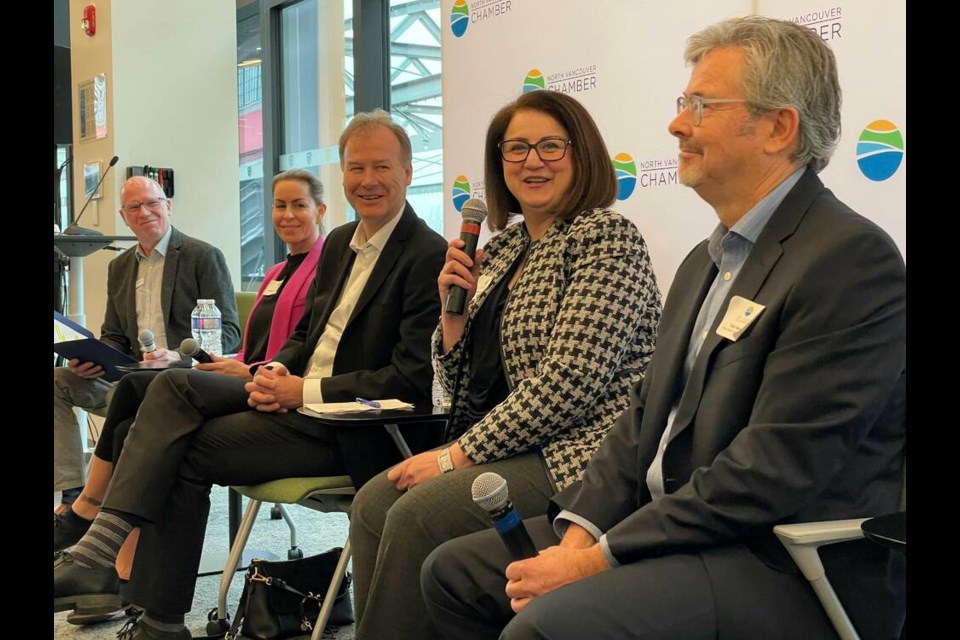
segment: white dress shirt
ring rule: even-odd
[[[158,349],[166,349],[168,345],[165,330],[165,322],[162,306],[162,288],[165,259],[173,226],[169,226],[165,234],[151,252],[149,256],[144,255],[138,243],[136,250],[136,257],[138,263],[135,298],[138,332],[149,330],[154,334],[155,344]]]

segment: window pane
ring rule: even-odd
[[[431,2],[404,0],[390,0],[390,45],[391,111],[396,121],[405,127],[413,146],[413,182],[407,193],[409,202],[430,227],[439,232],[443,233],[442,196],[442,129],[440,0]]]
[[[352,0],[306,0],[281,9],[281,60],[280,65],[282,118],[279,153],[281,170],[304,168],[316,173],[324,184],[328,208],[323,227],[329,230],[353,217],[342,194],[338,150],[339,136],[352,112]]]
[[[263,141],[261,63],[261,37],[258,13],[254,10],[250,16],[237,20],[238,61],[238,97],[239,173],[241,231],[241,291],[257,291],[267,267],[264,263],[263,193]]]

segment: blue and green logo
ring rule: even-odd
[[[895,124],[886,120],[875,120],[864,128],[858,140],[856,150],[858,166],[865,177],[873,181],[885,181],[895,174],[902,162],[904,155],[904,143],[902,134]]]
[[[463,36],[467,30],[469,23],[469,8],[466,0],[456,0],[451,11],[450,22],[451,30],[455,37],[459,38]]]
[[[523,93],[526,93],[537,90],[541,90],[545,88],[545,81],[543,75],[539,69],[531,69],[526,76],[523,85]]]
[[[457,176],[454,182],[452,190],[452,199],[454,207],[459,213],[464,203],[471,197],[470,184],[468,178],[463,174]]]
[[[618,153],[613,160],[613,164],[617,180],[618,187],[617,200],[621,201],[625,200],[631,196],[635,189],[637,181],[637,167],[635,162],[631,155],[627,153]]]

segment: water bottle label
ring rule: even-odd
[[[200,328],[206,330],[217,330],[221,329],[222,325],[222,319],[218,317],[203,317],[199,319],[200,324]]]

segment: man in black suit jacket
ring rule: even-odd
[[[175,349],[183,339],[191,336],[190,315],[198,299],[214,299],[222,314],[222,340],[224,353],[237,350],[240,344],[240,330],[232,280],[222,252],[209,244],[186,235],[169,225],[173,206],[165,197],[161,186],[150,178],[139,176],[128,179],[121,189],[121,215],[139,242],[112,260],[108,267],[106,309],[99,340],[137,359],[142,358],[138,337],[140,330],[148,329],[155,332],[159,355],[169,345]],[[54,368],[54,490],[79,494],[83,484],[83,454],[80,432],[72,407],[77,406],[91,411],[106,410],[114,384],[103,380],[104,369],[95,363],[72,359],[64,367]],[[159,291],[140,297],[137,290],[149,291],[153,281],[140,274],[162,259]]]
[[[358,396],[424,402],[431,394],[430,336],[441,312],[436,281],[446,253],[446,242],[419,219],[404,198],[412,177],[412,146],[403,129],[380,111],[356,116],[341,136],[340,153],[345,193],[360,219],[335,229],[326,239],[303,320],[272,363],[259,367],[249,381],[193,370],[163,371],[151,384],[129,434],[99,515],[86,535],[54,565],[55,610],[104,602],[105,594],[119,600],[112,558],[132,526],[143,526],[126,597],[147,610],[131,638],[186,640],[191,635],[183,626],[183,613],[190,610],[206,525],[210,485],[249,485],[286,477],[350,474],[358,485],[400,457],[390,439],[378,430],[335,430],[295,411],[309,401],[352,401]]]
[[[514,563],[492,531],[465,537],[442,546],[424,563],[421,580],[431,616],[446,638],[738,638],[823,638],[835,635],[813,592],[774,537],[774,524],[865,517],[895,511],[898,502],[905,431],[905,266],[896,246],[882,230],[841,203],[818,179],[840,134],[840,94],[833,52],[813,33],[789,22],[753,17],[725,21],[691,37],[685,56],[694,69],[669,130],[680,143],[679,177],[715,209],[721,224],[681,264],[664,307],[655,352],[642,385],[586,469],[582,482],[555,496],[551,515],[527,522],[540,556]],[[827,568],[858,571],[840,596],[850,608],[870,615],[852,616],[863,637],[894,637],[902,609],[885,580],[888,552],[863,540],[822,550]]]

